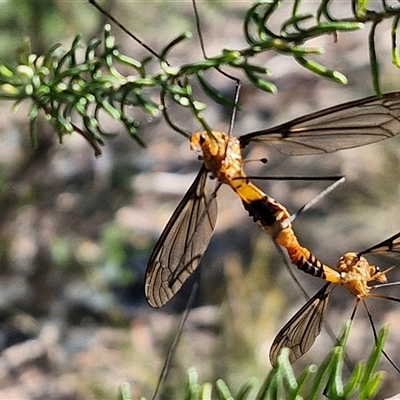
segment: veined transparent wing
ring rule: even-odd
[[[198,266],[209,243],[214,229],[217,217],[217,202],[215,196],[215,192],[211,194],[205,194],[205,188],[208,174],[204,164],[194,181],[174,212],[157,243],[152,253],[148,263],[145,280],[145,294],[150,306],[157,308],[163,306],[182,286]]]
[[[282,348],[286,347],[290,349],[289,358],[290,363],[293,363],[308,351],[321,331],[324,317],[331,292],[335,285],[328,283],[319,291],[288,321],[275,338],[270,350],[270,361],[272,366],[276,366],[279,354]]]
[[[251,142],[264,142],[276,148],[279,152],[289,155],[299,155],[328,153],[344,149],[352,148],[376,142],[400,134],[400,92],[394,92],[380,96],[373,96],[339,105],[310,114],[293,120],[275,127],[247,134],[240,137],[240,141],[243,148]]]
[[[361,255],[367,254],[369,253],[373,254],[388,253],[400,253],[400,232],[385,240],[380,243],[369,248],[359,253]]]

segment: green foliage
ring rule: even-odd
[[[396,36],[400,15],[400,8],[390,7],[382,1],[382,11],[369,11],[367,0],[351,1],[353,15],[342,18],[335,18],[330,9],[334,1],[322,0],[314,14],[300,12],[301,0],[294,1],[290,17],[281,22],[278,31],[269,27],[281,5],[279,0],[257,1],[248,10],[244,19],[243,30],[248,47],[241,49],[223,49],[219,55],[189,64],[174,66],[168,62],[169,53],[183,41],[191,37],[190,33],[183,33],[166,45],[157,58],[149,58],[139,61],[120,53],[110,32],[110,25],[105,26],[103,40],[93,39],[85,47],[83,60],[79,61],[82,46],[79,35],[75,38],[70,49],[63,53],[56,44],[43,55],[30,54],[27,49],[16,67],[0,64],[0,99],[16,101],[16,105],[27,99],[31,103],[29,115],[32,140],[36,143],[36,123],[39,113],[43,113],[56,130],[61,142],[63,135],[78,132],[89,142],[97,155],[101,154],[101,148],[106,139],[114,136],[102,128],[100,117],[105,114],[118,121],[139,144],[144,145],[138,134],[138,121],[129,115],[128,109],[137,108],[147,114],[154,115],[161,113],[172,128],[187,137],[191,133],[175,124],[168,113],[168,101],[190,110],[195,118],[206,131],[212,130],[201,114],[206,105],[196,99],[193,88],[194,82],[198,83],[206,95],[216,102],[234,107],[233,102],[221,93],[206,80],[204,73],[209,69],[229,67],[235,71],[242,72],[253,85],[264,91],[274,93],[277,89],[269,77],[270,71],[262,65],[257,63],[256,56],[267,51],[280,53],[294,58],[301,66],[318,75],[338,83],[347,83],[344,75],[325,66],[310,58],[322,54],[324,49],[307,46],[307,42],[313,38],[357,30],[372,22],[369,38],[371,67],[372,76],[376,92],[380,93],[378,62],[375,49],[375,35],[378,24],[387,19],[392,20],[392,51],[394,64],[399,65]],[[158,101],[152,99],[152,89],[158,92]],[[129,74],[119,73],[120,68],[125,68]],[[154,67],[158,67],[158,72],[153,73]]]
[[[284,348],[278,359],[277,367],[270,372],[261,386],[257,389],[256,382],[251,381],[242,385],[237,394],[233,395],[227,384],[221,379],[216,382],[215,389],[218,397],[212,397],[212,383],[199,384],[198,376],[194,368],[189,369],[185,396],[185,400],[210,400],[214,398],[221,400],[246,400],[250,399],[261,400],[298,400],[302,399],[315,400],[326,396],[331,400],[341,400],[352,399],[365,400],[372,399],[376,394],[384,378],[384,373],[376,370],[387,335],[387,327],[382,328],[378,335],[377,340],[366,362],[361,361],[357,364],[346,383],[343,379],[343,368],[346,345],[351,326],[351,322],[347,322],[338,343],[319,367],[312,365],[306,368],[297,379],[288,358],[289,350]],[[131,400],[127,384],[125,382],[120,388],[120,400]]]

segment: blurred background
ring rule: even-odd
[[[39,148],[31,148],[26,105],[22,104],[14,114],[9,103],[1,103],[0,148],[0,399],[115,399],[120,382],[130,382],[133,398],[151,397],[191,288],[190,281],[163,310],[150,309],[143,295],[143,279],[149,255],[167,221],[194,178],[201,165],[185,140],[159,119],[141,115],[141,136],[148,147],[142,149],[122,130],[116,139],[107,142],[99,159],[78,134],[64,139],[62,145],[44,117],[38,128]],[[269,238],[253,223],[234,194],[224,186],[218,193],[219,213],[217,226],[201,267],[199,295],[187,322],[160,398],[181,398],[187,368],[195,366],[201,382],[223,378],[235,390],[253,376],[262,381],[270,369],[269,348],[278,331],[306,300],[288,273],[283,259]],[[249,163],[248,174],[266,176],[304,176],[345,175],[347,181],[296,220],[293,226],[302,243],[324,262],[333,266],[343,252],[363,250],[400,231],[399,194],[400,136],[384,142],[328,155],[287,157],[266,146],[249,145],[245,156],[251,159],[268,158],[268,164]],[[368,30],[352,33],[316,39],[312,45],[325,47],[326,53],[317,60],[345,74],[350,82],[345,87],[325,80],[302,69],[289,57],[274,54],[262,56],[279,91],[276,95],[264,93],[244,82],[240,99],[242,107],[235,122],[234,134],[238,136],[334,105],[374,94],[369,71]],[[20,1],[17,8],[12,2],[1,3],[0,55],[3,62],[15,62],[24,37],[29,36],[33,52],[41,54],[57,41],[68,49],[76,33],[82,33],[85,41],[101,36],[106,19],[85,1]],[[191,2],[109,1],[104,4],[111,13],[157,52],[183,31],[193,31],[193,38],[180,45],[171,56],[175,65],[202,59]],[[251,1],[206,1],[198,4],[207,55],[218,54],[221,48],[245,48],[241,22]],[[315,196],[331,182],[289,181],[257,181],[258,185],[293,212]],[[390,323],[390,334],[385,351],[400,365],[398,306],[387,301],[370,299],[369,305],[377,326]],[[390,63],[390,22],[378,26],[376,40],[384,92],[400,90],[398,70]],[[373,333],[361,306],[348,344],[349,366],[368,355],[373,343]],[[339,287],[334,291],[326,320],[336,334],[350,316],[355,300]],[[324,331],[309,352],[293,366],[297,372],[310,363],[319,363],[332,346],[332,340]],[[211,103],[204,114],[214,129],[227,130],[231,111]],[[148,54],[116,27],[112,28],[121,52],[139,60]],[[381,366],[388,373],[380,398],[400,392],[399,375],[385,360]],[[234,83],[216,72],[206,77],[225,94],[234,93]],[[321,287],[323,282],[300,273],[299,278],[310,297]],[[173,121],[191,131],[201,129],[190,116],[178,112]],[[383,267],[399,261],[372,258]],[[391,282],[400,279],[396,270],[389,274]],[[397,287],[384,292],[399,297]],[[281,14],[288,19],[288,9],[282,8]],[[348,12],[340,2],[340,12]]]

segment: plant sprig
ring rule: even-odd
[[[114,137],[116,133],[104,131],[100,117],[105,114],[118,121],[138,144],[145,145],[138,134],[139,120],[131,115],[130,109],[139,109],[146,114],[153,116],[162,114],[169,125],[187,138],[192,133],[172,122],[168,105],[170,101],[189,110],[205,131],[212,131],[202,112],[206,106],[195,97],[192,82],[197,81],[206,95],[213,101],[231,107],[238,107],[207,80],[205,73],[210,69],[227,67],[242,72],[252,84],[263,91],[274,93],[278,90],[270,79],[271,72],[263,65],[257,64],[255,56],[270,51],[293,57],[301,66],[318,75],[338,83],[346,83],[346,77],[340,72],[331,69],[309,58],[323,53],[323,49],[307,46],[308,40],[325,35],[335,35],[339,32],[348,32],[362,28],[368,22],[372,22],[369,38],[372,79],[376,92],[380,94],[379,65],[375,48],[376,26],[385,19],[393,19],[391,36],[393,60],[396,65],[400,65],[396,37],[400,16],[400,8],[390,7],[383,1],[381,12],[368,10],[368,0],[351,0],[353,15],[339,19],[332,16],[331,8],[332,0],[322,0],[314,15],[300,12],[301,0],[294,0],[292,10],[288,18],[280,22],[280,30],[274,31],[268,26],[282,4],[280,0],[257,1],[249,8],[244,19],[243,32],[249,47],[242,49],[222,49],[219,55],[196,62],[175,66],[168,62],[169,52],[191,37],[190,33],[184,33],[166,45],[157,58],[153,55],[140,61],[123,54],[119,51],[109,25],[105,26],[103,39],[93,39],[85,47],[81,42],[80,35],[76,37],[68,51],[62,52],[59,45],[54,45],[44,56],[25,52],[16,68],[0,63],[0,99],[15,101],[15,108],[23,101],[27,100],[31,102],[29,114],[32,141],[36,144],[36,124],[39,114],[43,113],[55,129],[61,142],[65,134],[80,133],[94,149],[96,155],[100,155],[106,139]]]

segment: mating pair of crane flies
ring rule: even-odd
[[[216,191],[210,194],[205,191],[207,175],[217,178],[220,183],[228,184],[241,198],[245,208],[253,218],[275,241],[286,249],[292,262],[305,272],[322,278],[333,283],[341,283],[338,272],[323,264],[306,249],[300,245],[292,228],[290,215],[286,209],[274,199],[268,196],[248,180],[243,170],[242,150],[252,142],[263,142],[271,145],[283,154],[292,155],[306,155],[326,153],[373,143],[397,135],[400,131],[400,93],[394,92],[379,97],[373,96],[329,108],[291,121],[269,129],[253,132],[236,138],[220,132],[197,133],[192,136],[191,147],[201,153],[204,163],[193,183],[174,212],[156,245],[148,262],[145,281],[145,296],[152,307],[161,307],[176,293],[199,265],[210,240],[215,226],[217,215]],[[110,18],[125,32],[155,56],[160,57],[156,53],[109,14],[93,0],[88,1],[100,11]],[[204,44],[200,30],[196,4],[193,2],[201,46],[205,57]]]
[[[147,268],[145,282],[145,295],[150,305],[157,308],[163,306],[182,286],[199,265],[209,243],[216,223],[217,211],[216,191],[208,194],[205,189],[208,175],[218,179],[219,183],[229,185],[240,197],[246,209],[253,218],[275,241],[286,249],[292,262],[305,272],[324,279],[332,283],[340,284],[341,278],[337,271],[323,264],[306,249],[300,245],[290,223],[290,215],[286,208],[260,190],[246,176],[243,169],[242,150],[252,142],[261,142],[275,147],[279,152],[289,155],[308,155],[326,153],[361,146],[392,137],[400,133],[400,92],[392,92],[379,97],[374,96],[338,105],[291,121],[272,128],[243,135],[237,138],[220,132],[196,133],[191,138],[191,148],[200,153],[203,164],[194,181],[169,220],[150,257]]]
[[[305,272],[329,281],[314,297],[309,300],[281,330],[275,339],[270,352],[271,363],[275,365],[278,354],[284,346],[290,349],[290,361],[294,362],[309,349],[322,329],[323,320],[332,289],[337,285],[345,286],[356,298],[352,319],[360,302],[364,304],[375,332],[365,298],[372,297],[400,301],[396,298],[370,293],[371,290],[385,285],[388,269],[384,271],[368,263],[363,254],[371,253],[400,252],[400,233],[375,246],[360,253],[348,253],[341,257],[335,270],[323,264],[306,249],[300,245],[291,226],[291,217],[286,208],[263,192],[246,177],[243,168],[242,150],[252,142],[262,142],[272,146],[285,155],[307,155],[327,153],[373,143],[400,134],[400,93],[395,92],[354,101],[326,109],[291,121],[269,129],[249,133],[237,138],[220,132],[196,133],[191,138],[191,149],[198,151],[204,162],[196,178],[174,212],[152,252],[147,269],[145,283],[145,294],[150,305],[157,308],[163,306],[182,286],[199,265],[213,233],[217,216],[216,194],[219,186],[210,194],[205,189],[208,176],[218,179],[219,184],[227,184],[239,195],[245,208],[259,226],[287,251],[292,262]],[[157,56],[148,46],[133,36],[136,41]],[[127,33],[132,36],[118,21],[108,15]],[[94,0],[88,1],[104,13]],[[368,286],[373,281],[381,282],[377,285]],[[199,31],[203,51],[202,36]],[[384,353],[390,362],[398,369]]]

